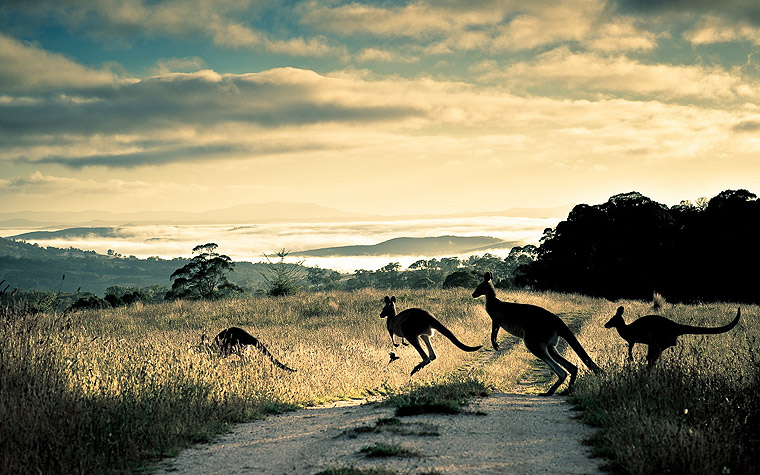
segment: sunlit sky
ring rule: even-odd
[[[692,1],[688,0],[372,1],[138,0],[4,0],[0,6],[0,200],[2,211],[103,209],[111,211],[202,210],[269,201],[308,202],[353,212],[386,214],[445,213],[601,203],[614,194],[635,190],[666,204],[712,196],[725,189],[745,188],[760,194],[760,54],[760,3],[754,0]]]

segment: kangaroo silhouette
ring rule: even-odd
[[[218,349],[220,355],[228,356],[233,353],[241,355],[244,347],[249,346],[253,346],[260,351],[271,360],[273,364],[280,368],[294,373],[296,370],[289,367],[277,360],[259,340],[241,328],[235,327],[231,327],[221,331],[213,340],[212,345]],[[202,339],[205,340],[207,336],[203,335]]]
[[[422,358],[422,362],[415,366],[410,375],[414,375],[418,371],[437,358],[430,340],[436,330],[447,338],[460,349],[469,352],[476,351],[483,346],[468,346],[459,341],[456,336],[429,312],[420,308],[408,308],[397,314],[395,296],[389,297],[384,298],[385,305],[379,318],[387,318],[387,328],[394,348],[400,346],[395,341],[395,335],[405,339],[416,349]],[[430,354],[425,352],[421,345],[420,340],[424,342]],[[398,358],[391,352],[391,362]]]
[[[605,324],[605,328],[615,328],[621,337],[628,342],[628,356],[629,360],[633,359],[632,351],[635,344],[639,343],[648,345],[648,350],[646,358],[650,368],[661,355],[664,350],[677,344],[677,338],[682,335],[689,334],[717,334],[727,332],[736,326],[741,316],[740,308],[738,308],[736,317],[729,323],[720,327],[700,327],[680,324],[659,315],[648,315],[641,317],[627,325],[623,318],[624,306],[619,306],[614,316]]]
[[[597,373],[601,369],[595,364],[572,332],[560,317],[539,306],[500,301],[497,297],[490,272],[486,272],[483,280],[472,294],[473,298],[486,296],[485,308],[492,320],[491,342],[494,350],[500,349],[496,340],[501,328],[522,339],[527,349],[548,365],[559,379],[541,396],[551,396],[565,380],[569,371],[570,377],[567,391],[569,391],[576,379],[578,368],[560,355],[555,348],[559,336],[563,337],[588,368]]]

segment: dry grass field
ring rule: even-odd
[[[604,468],[615,473],[644,474],[650,473],[733,474],[750,474],[760,472],[760,397],[760,333],[759,310],[757,306],[722,303],[696,305],[667,305],[658,313],[680,323],[706,327],[722,326],[732,320],[741,305],[742,317],[737,327],[727,333],[714,335],[682,335],[677,346],[666,350],[653,369],[648,369],[645,362],[646,346],[637,344],[634,350],[634,363],[627,362],[627,344],[614,329],[606,329],[602,326],[615,313],[612,305],[606,314],[595,314],[579,334],[583,340],[594,342],[591,351],[605,371],[602,375],[579,381],[573,398],[584,410],[584,421],[600,428],[593,441],[596,454],[611,459]],[[639,316],[654,313],[647,302],[623,301],[615,304],[625,305],[627,324]]]
[[[336,292],[204,302],[179,302],[73,313],[26,315],[5,307],[0,329],[0,473],[115,472],[133,470],[190,444],[208,440],[229,424],[296,407],[344,398],[397,394],[422,386],[446,383],[464,376],[495,390],[509,390],[539,362],[520,345],[507,345],[516,338],[500,335],[506,349],[497,353],[489,349],[490,320],[481,301],[472,298],[469,290],[397,291],[398,308],[423,307],[432,312],[466,344],[487,346],[475,353],[461,352],[439,334],[432,340],[439,358],[411,378],[409,374],[420,358],[411,346],[392,349],[384,321],[379,318],[384,292],[368,290],[350,293]],[[680,346],[666,351],[657,368],[648,372],[643,369],[643,348],[638,350],[637,364],[625,363],[626,345],[614,331],[602,328],[619,303],[573,295],[523,292],[499,292],[499,298],[539,305],[561,315],[577,331],[580,341],[605,372],[598,376],[582,371],[574,400],[583,406],[606,405],[615,410],[609,415],[586,410],[587,420],[594,425],[632,423],[652,436],[650,445],[672,445],[670,437],[685,437],[693,431],[710,432],[712,425],[674,429],[676,436],[659,428],[659,413],[645,416],[635,404],[639,399],[646,408],[653,399],[681,420],[692,421],[699,413],[708,413],[716,425],[727,426],[725,419],[745,414],[757,434],[757,406],[735,410],[736,404],[751,404],[735,395],[758,386],[757,307],[745,307],[740,325],[727,335],[683,336]],[[202,333],[212,337],[228,326],[240,326],[255,336],[281,361],[298,372],[281,371],[252,347],[244,356],[212,357],[197,347]],[[736,305],[668,306],[662,312],[680,322],[713,326],[725,323],[735,314]],[[735,447],[713,465],[735,474],[750,452],[745,431],[720,442]],[[621,457],[640,457],[641,450],[655,450],[627,440],[620,451],[600,444],[600,454],[616,458],[609,468],[625,473],[649,473],[626,464]],[[628,319],[647,312],[647,303],[625,302]],[[675,398],[702,386],[696,403]],[[391,349],[402,358],[388,365]],[[687,450],[704,451],[700,441]],[[582,366],[571,352],[569,359]]]

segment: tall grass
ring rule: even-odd
[[[367,290],[204,302],[177,302],[81,312],[69,315],[23,312],[23,307],[4,307],[0,324],[0,473],[107,473],[134,470],[189,444],[209,440],[231,423],[263,417],[268,413],[342,398],[398,394],[429,385],[472,379],[491,389],[511,390],[536,361],[514,337],[500,336],[505,352],[489,351],[490,320],[480,300],[471,299],[469,290],[402,291],[396,294],[399,308],[422,307],[431,311],[466,344],[487,346],[476,353],[461,352],[440,335],[432,340],[439,358],[412,377],[408,375],[420,358],[411,345],[392,349],[384,321],[379,318],[384,292]],[[640,359],[634,366],[625,362],[626,344],[615,332],[601,327],[619,304],[575,295],[500,291],[501,299],[539,305],[559,314],[578,331],[581,343],[606,372],[578,379],[575,394],[591,422],[601,427],[598,450],[613,460],[610,467],[622,473],[651,473],[652,468],[700,473],[729,470],[733,473],[748,473],[757,466],[758,391],[757,307],[744,307],[741,324],[725,335],[683,336],[678,348],[667,350],[655,370],[643,370],[643,348],[636,351]],[[280,361],[298,370],[294,373],[281,371],[253,348],[243,357],[216,358],[194,348],[204,333],[211,337],[228,326],[240,326],[259,338]],[[685,323],[714,326],[731,320],[737,306],[665,306],[663,313]],[[645,313],[645,303],[624,302],[627,316]],[[391,349],[402,359],[388,364]],[[583,368],[571,350],[565,355]]]
[[[402,358],[388,366],[391,347],[384,320],[379,319],[383,295],[375,290],[352,293],[306,294],[292,297],[243,299],[215,302],[181,302],[82,312],[66,316],[7,312],[0,324],[0,473],[97,473],[129,470],[158,457],[173,454],[179,447],[209,439],[230,423],[261,417],[269,412],[341,398],[387,393],[415,384],[439,382],[479,355],[461,352],[440,336],[433,341],[440,357],[412,379],[408,375],[420,358],[411,346],[393,349]],[[398,294],[400,307],[423,306],[435,313],[463,341],[474,344],[482,341],[486,322],[478,321],[477,304],[463,292],[433,291]],[[262,341],[278,359],[299,371],[292,373],[279,370],[253,348],[243,357],[216,358],[193,348],[204,332],[212,337],[221,330],[232,325],[243,327]]]
[[[609,459],[605,468],[613,473],[628,474],[671,473],[712,474],[720,473],[747,474],[760,472],[760,361],[758,307],[743,306],[741,323],[730,332],[717,335],[687,335],[680,337],[678,346],[665,351],[653,369],[647,369],[644,359],[646,347],[638,344],[634,352],[635,362],[627,362],[627,344],[613,331],[601,327],[614,312],[612,305],[606,314],[601,314],[583,329],[582,336],[595,343],[592,349],[598,355],[605,374],[580,380],[574,392],[574,401],[584,409],[584,420],[600,429],[591,441],[596,453]],[[660,313],[678,322],[702,326],[718,326],[727,323],[735,315],[737,305],[716,304],[689,306],[666,306]],[[630,322],[636,316],[652,312],[641,302],[623,302]]]

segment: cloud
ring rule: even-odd
[[[71,29],[85,32],[89,36],[106,43],[115,43],[121,46],[128,46],[132,39],[141,36],[155,37],[162,36],[186,38],[200,36],[208,38],[218,47],[254,49],[296,56],[322,56],[340,53],[319,38],[306,39],[298,37],[274,38],[268,29],[284,30],[268,23],[279,19],[275,13],[291,11],[291,7],[285,7],[276,2],[260,2],[252,0],[167,0],[159,1],[135,0],[110,0],[63,2],[55,0],[40,0],[33,2],[15,2],[9,6],[4,6],[9,14],[15,13],[33,19],[42,15]]]
[[[412,63],[419,61],[419,57],[415,55],[407,55],[385,49],[373,48],[367,48],[356,54],[356,59],[361,62],[389,62]]]
[[[399,120],[422,113],[415,106],[389,100],[371,90],[372,85],[351,79],[325,76],[310,71],[291,68],[280,68],[252,74],[219,74],[208,69],[191,73],[170,73],[124,82],[116,82],[107,87],[79,91],[76,100],[58,95],[40,95],[32,105],[11,98],[0,104],[5,120],[0,120],[0,134],[77,134],[85,130],[92,134],[143,132],[165,127],[178,120],[185,127],[209,127],[219,123],[247,123],[265,126],[338,122],[360,123]]]
[[[684,38],[696,45],[738,42],[746,41],[756,45],[760,45],[760,23],[756,24],[750,23],[747,19],[731,20],[713,15],[706,15],[695,25],[684,33]]]
[[[395,77],[385,78],[349,70],[328,75],[291,68],[281,68],[250,74],[219,74],[210,70],[156,76],[117,86],[76,103],[41,97],[32,104],[0,103],[0,116],[14,119],[0,122],[0,131],[7,146],[0,153],[0,159],[33,164],[54,163],[71,167],[100,166],[125,168],[194,161],[242,160],[283,155],[305,159],[312,156],[370,157],[387,156],[442,163],[452,159],[490,160],[500,157],[516,157],[501,161],[507,166],[520,156],[535,161],[552,160],[560,149],[570,160],[582,150],[595,155],[624,154],[637,150],[656,150],[656,156],[679,156],[688,147],[690,155],[702,153],[723,139],[714,124],[737,123],[734,113],[649,102],[618,100],[582,100],[514,95],[499,89],[483,89],[474,84],[421,78],[406,80]],[[592,62],[601,58],[554,51],[555,56],[507,69],[508,77],[553,83],[564,81],[579,87],[599,88],[602,80],[610,90],[635,87],[654,76],[668,83],[668,69],[649,70],[643,65],[627,60]],[[664,93],[659,90],[643,89],[647,94]]]
[[[738,133],[748,133],[755,134],[760,132],[760,119],[746,119],[748,120],[743,120],[734,125],[731,130]]]
[[[515,89],[525,87],[540,88],[543,93],[563,95],[569,92],[579,97],[594,97],[601,93],[614,94],[619,97],[642,98],[652,98],[668,101],[684,101],[703,100],[718,103],[721,107],[746,101],[760,101],[759,84],[751,78],[744,78],[736,70],[728,70],[718,67],[658,64],[650,64],[634,60],[622,55],[602,55],[595,53],[575,52],[563,46],[537,56],[532,60],[516,63],[500,69],[494,63],[480,65],[481,77],[484,81],[506,81]]]
[[[197,57],[173,58],[166,58],[157,60],[155,65],[150,72],[155,75],[161,75],[179,72],[191,72],[206,69],[206,63],[202,58],[195,56]]]
[[[48,91],[60,88],[66,90],[99,87],[112,84],[118,80],[110,71],[92,69],[81,65],[61,55],[46,51],[31,43],[20,41],[12,37],[0,33],[0,89],[1,93],[32,92]]]
[[[326,6],[313,1],[303,8],[302,22],[317,30],[348,37],[373,36],[392,39],[407,38],[415,40],[420,49],[430,54],[447,54],[459,51],[519,51],[570,40],[580,40],[588,34],[596,17],[602,12],[603,2],[596,0],[570,0],[560,3],[549,1],[521,2],[517,1],[464,3],[460,2],[436,2],[420,1],[402,6],[382,7],[357,3],[335,6]]]
[[[526,11],[517,10],[509,23],[496,27],[496,34],[490,47],[491,51],[532,49],[537,47],[555,44],[568,41],[581,41],[592,33],[594,24],[602,11],[602,2],[578,0],[580,1],[568,1],[557,4],[553,2],[550,4],[540,3],[533,9]]]
[[[196,58],[158,63],[158,75],[142,78],[115,78],[17,41],[29,57],[36,58],[42,69],[61,61],[79,73],[75,89],[70,78],[53,77],[26,88],[22,81],[15,83],[15,91],[0,97],[0,159],[22,166],[56,164],[77,168],[97,166],[131,168],[187,162],[243,161],[277,156],[296,161],[315,157],[348,163],[382,157],[404,157],[405,165],[416,160],[430,168],[446,163],[459,170],[468,159],[502,170],[524,159],[534,163],[576,163],[580,155],[625,156],[638,151],[657,157],[697,156],[713,149],[729,135],[727,128],[745,118],[735,105],[756,100],[758,87],[735,71],[714,67],[647,64],[621,55],[577,52],[568,47],[554,48],[532,59],[502,65],[497,59],[481,63],[473,70],[479,81],[449,80],[427,76],[404,78],[351,69],[324,74],[298,68],[276,68],[248,74],[224,74],[208,69],[185,72],[171,72],[198,64]],[[627,24],[603,33],[610,36],[636,34],[637,29]],[[0,66],[7,76],[23,77],[24,64]],[[607,164],[590,161],[588,167]],[[710,107],[695,106],[708,101]]]
[[[710,1],[676,0],[613,0],[609,3],[614,6],[618,11],[629,14],[646,15],[689,14],[699,16],[708,14],[721,16],[728,19],[747,21],[756,25],[760,25],[760,4],[755,0],[722,0],[718,2]]]
[[[3,181],[3,194],[18,193],[29,195],[68,194],[102,195],[140,193],[148,193],[151,188],[156,188],[155,184],[139,181],[129,182],[116,179],[111,179],[101,182],[90,179],[82,179],[50,175],[49,176],[38,170],[25,177],[13,177]]]
[[[607,53],[627,51],[652,51],[657,45],[657,39],[655,34],[637,27],[632,19],[628,18],[621,18],[617,17],[610,20],[597,26],[591,34],[584,40],[583,45],[590,50]]]
[[[323,5],[317,2],[311,2],[303,10],[302,22],[317,29],[345,36],[358,35],[374,35],[384,37],[405,37],[418,38],[428,34],[442,34],[452,29],[458,21],[463,21],[447,10],[440,10],[423,2],[406,5],[402,7],[384,8],[358,3],[335,6]]]

